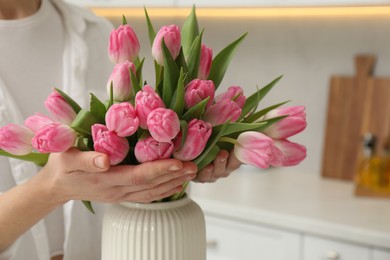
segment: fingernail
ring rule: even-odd
[[[220,160],[222,162],[224,162],[228,159],[226,157],[222,157]]]
[[[99,168],[104,169],[105,167],[105,160],[103,156],[98,156],[94,158],[94,165]]]
[[[176,165],[173,165],[169,167],[168,170],[171,171],[175,171],[181,169],[180,167]]]
[[[184,173],[185,174],[194,174],[195,172],[195,171],[191,169],[187,169]]]

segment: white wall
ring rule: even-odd
[[[308,150],[307,159],[300,165],[293,169],[307,171],[317,174],[321,174],[321,166],[329,82],[331,75],[354,75],[353,59],[356,54],[374,54],[378,56],[376,75],[390,76],[390,17],[323,17],[305,18],[301,17],[234,19],[225,19],[207,18],[201,17],[199,21],[200,27],[206,27],[204,38],[205,44],[213,48],[215,54],[222,48],[245,32],[250,32],[230,66],[220,89],[225,89],[231,85],[241,85],[248,94],[253,92],[257,85],[262,86],[283,73],[284,77],[260,106],[265,106],[281,101],[292,100],[291,104],[295,105],[302,104],[307,107],[308,129],[291,140],[305,144]],[[143,43],[142,47],[141,56],[146,56],[149,60],[146,66],[147,71],[152,71],[149,52],[150,47],[146,32],[145,19],[127,17],[128,23],[133,26]],[[175,23],[182,25],[181,19],[156,19],[151,17],[157,31],[161,25]],[[153,74],[145,71],[146,77],[154,81]]]

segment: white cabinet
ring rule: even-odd
[[[300,260],[300,237],[299,233],[290,232],[282,230],[252,224],[248,224],[216,217],[206,216],[207,244],[208,248],[207,255],[207,260],[287,260]]]
[[[370,260],[371,249],[368,247],[346,243],[338,241],[321,238],[308,235],[305,235],[303,241],[303,260],[343,260],[341,259],[350,260]]]
[[[372,260],[390,260],[390,250],[376,249],[373,250],[373,255]]]

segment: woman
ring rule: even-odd
[[[137,166],[119,166],[109,167],[108,156],[95,152],[82,152],[72,149],[64,153],[52,154],[47,165],[39,170],[31,163],[0,157],[0,259],[100,259],[100,244],[102,215],[104,211],[104,204],[99,202],[114,202],[125,201],[148,202],[168,196],[178,191],[186,180],[195,178],[196,166],[189,162],[184,163],[174,159],[162,160]],[[107,40],[112,27],[108,22],[82,9],[65,3],[60,0],[0,0],[0,127],[11,122],[20,123],[33,112],[43,112],[43,98],[47,97],[53,87],[59,87],[76,99],[82,105],[86,104],[87,93],[93,91],[85,86],[102,89],[112,69],[112,65],[105,57],[107,49]],[[226,176],[234,169],[238,168],[240,162],[223,150],[214,162],[197,174],[196,181],[211,182]],[[96,214],[92,215],[85,209],[79,200],[92,200]]]

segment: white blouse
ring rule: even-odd
[[[9,58],[0,60],[0,126],[10,123],[22,123],[27,116],[39,111],[44,112],[43,103],[53,87],[59,87],[69,94],[83,106],[87,103],[88,97],[87,93],[91,91],[103,92],[109,75],[113,66],[107,56],[107,45],[112,25],[107,21],[97,17],[84,9],[64,3],[60,0],[43,0],[39,11],[33,15],[22,20],[10,21],[0,21],[0,39],[5,31],[12,31],[14,39],[28,39],[12,46],[6,46],[4,42],[0,41],[0,52],[4,54],[4,48],[9,51]],[[96,214],[92,214],[87,211],[80,201],[70,201],[62,207],[58,208],[23,235],[11,246],[5,251],[0,253],[0,260],[6,259],[19,260],[45,260],[59,253],[64,253],[64,259],[80,259],[91,260],[100,259],[100,248],[101,226],[105,205],[97,203],[93,203]],[[0,157],[0,193],[4,192],[13,187],[24,182],[36,174],[38,168],[33,164],[18,160]],[[53,37],[46,46],[42,38],[42,33],[45,40],[49,37]],[[14,73],[24,73],[20,78]],[[12,66],[7,67],[7,62],[11,62]]]

